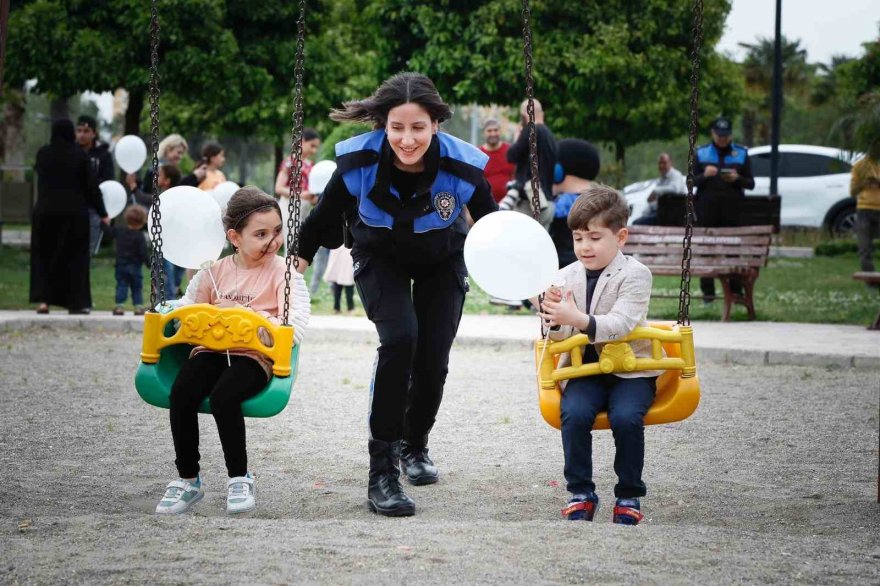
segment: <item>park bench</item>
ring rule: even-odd
[[[864,282],[869,285],[876,284],[880,284],[880,272],[857,272],[853,274],[853,279]],[[872,324],[868,328],[872,330],[880,330],[880,312],[879,310]],[[878,489],[878,502],[880,502],[880,489]]]
[[[692,250],[690,273],[692,277],[708,277],[721,279],[724,295],[723,321],[728,321],[733,303],[744,305],[750,320],[756,319],[753,296],[754,286],[761,267],[766,267],[774,226],[770,225],[716,228],[693,228],[691,244]],[[684,227],[635,225],[629,227],[629,236],[623,252],[634,257],[648,267],[654,275],[679,276],[682,270],[682,242],[685,231]],[[742,294],[732,293],[730,282],[733,277],[742,283]]]

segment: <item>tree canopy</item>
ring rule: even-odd
[[[536,96],[544,103],[548,124],[559,136],[575,136],[616,143],[620,159],[625,147],[649,139],[673,138],[687,133],[690,108],[688,85],[691,70],[690,51],[693,42],[691,0],[609,0],[572,3],[566,0],[548,0],[533,3],[533,49]],[[392,70],[411,69],[429,73],[448,101],[517,104],[525,97],[519,0],[442,1],[426,4],[412,3],[407,0],[375,0],[369,13],[379,29],[385,68]],[[702,100],[700,109],[704,122],[721,113],[736,113],[742,91],[742,81],[733,65],[713,50],[722,32],[730,1],[705,3],[701,79]]]

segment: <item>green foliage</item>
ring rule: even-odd
[[[621,148],[649,139],[673,138],[687,131],[690,107],[686,81],[690,74],[689,48],[692,44],[690,0],[663,0],[580,2],[549,0],[533,4],[533,49],[536,96],[544,102],[548,125],[561,137],[572,136],[615,143]],[[484,0],[477,2],[445,0],[425,5],[404,0],[376,0],[368,13],[378,29],[384,68],[390,73],[403,69],[415,69],[429,75],[449,102],[518,104],[524,96],[520,3],[515,0]],[[701,111],[706,122],[724,107],[734,109],[739,99],[741,83],[724,58],[713,52],[731,2],[705,3],[705,35],[701,81],[703,96]]]
[[[352,137],[373,130],[369,126],[362,124],[356,124],[350,123],[348,124],[339,124],[323,139],[318,158],[320,160],[335,160],[335,145],[340,142]]]
[[[842,240],[832,240],[823,242],[815,246],[814,251],[817,256],[822,256],[831,257],[858,253],[858,243],[854,240]],[[880,255],[880,240],[874,240],[874,250]]]

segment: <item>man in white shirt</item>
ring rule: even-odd
[[[634,224],[645,225],[655,225],[657,221],[658,199],[660,195],[668,193],[677,194],[685,194],[687,190],[685,178],[682,173],[673,167],[670,155],[664,152],[659,155],[658,160],[658,168],[660,176],[648,198],[648,208],[645,214],[633,222]]]

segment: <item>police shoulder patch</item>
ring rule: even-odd
[[[433,198],[433,205],[436,211],[443,221],[449,220],[455,209],[455,196],[451,193],[446,191],[442,191],[435,194]]]

